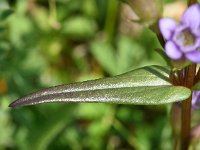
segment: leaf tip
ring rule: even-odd
[[[7,106],[13,108],[18,107],[17,103],[15,102],[17,101],[15,101],[11,103]]]

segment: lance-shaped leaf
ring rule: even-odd
[[[190,90],[184,87],[174,86],[169,83],[169,71],[165,68],[157,66],[153,66],[149,67],[146,67],[139,69],[120,75],[112,77],[88,81],[57,86],[45,89],[42,90],[21,98],[15,101],[8,106],[15,107],[50,102],[98,102],[105,103],[128,104],[155,105],[169,103],[184,100],[190,96],[191,92]]]

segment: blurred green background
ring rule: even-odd
[[[154,33],[141,24],[132,22],[136,16],[128,5],[122,3],[116,0],[7,0],[0,0],[0,150],[43,150],[48,149],[53,150],[57,149],[76,150],[112,150],[116,149],[123,150],[148,150],[171,149],[170,130],[168,112],[168,105],[158,106],[142,106],[99,104],[73,104],[61,103],[45,104],[14,109],[8,108],[9,103],[20,97],[43,88],[55,85],[100,78],[116,75],[142,66],[154,64],[161,65],[166,65],[163,59],[155,52],[155,48],[161,47]],[[172,5],[171,0],[166,0],[164,5]],[[176,7],[182,7],[181,2],[178,6]]]

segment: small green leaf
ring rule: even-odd
[[[68,20],[63,23],[63,27],[62,32],[66,35],[72,38],[85,39],[87,39],[93,36],[96,30],[96,26],[93,20],[85,18],[85,17],[78,16],[76,17],[72,16],[74,17],[68,19]]]
[[[109,43],[99,42],[93,42],[91,45],[91,52],[103,68],[109,73],[113,75],[115,75],[117,71],[116,72],[117,68],[117,63],[114,49],[112,47]]]
[[[169,70],[165,68],[157,66],[152,66],[150,67],[146,67],[139,69],[120,75],[112,77],[89,81],[70,84],[53,87],[45,89],[29,95],[17,100],[10,104],[10,107],[15,107],[28,105],[32,105],[41,103],[54,102],[93,102],[110,103],[125,104],[156,105],[169,103],[184,100],[190,96],[191,92],[190,90],[184,87],[170,85],[168,77],[169,75]]]
[[[32,130],[32,134],[30,134],[29,142],[30,142],[31,147],[28,148],[31,150],[43,150],[48,149],[48,147],[52,142],[55,138],[56,139],[59,134],[61,134],[66,127],[66,125],[70,123],[71,121],[69,117],[67,118],[69,119],[63,119],[63,116],[58,114],[70,114],[68,113],[73,111],[69,109],[66,109],[66,105],[65,107],[59,107],[59,109],[55,112],[57,112],[56,114],[51,116],[48,120],[40,124],[40,130],[37,129],[39,128],[33,129]]]
[[[4,20],[8,18],[13,12],[13,10],[9,9],[5,9],[7,10],[1,10],[0,13],[0,20]]]
[[[91,48],[90,50],[93,55],[101,66],[103,67],[105,71],[111,75],[116,75],[122,72],[124,72],[130,70],[130,68],[136,68],[137,66],[141,66],[146,62],[147,58],[146,56],[145,58],[146,53],[144,48],[137,42],[130,39],[126,37],[122,36],[123,37],[118,38],[117,43],[115,47],[111,44],[107,42],[103,41],[96,41],[91,44]]]
[[[200,81],[196,83],[193,89],[196,90],[200,90]]]
[[[11,10],[7,1],[0,1],[0,21],[3,21],[9,17],[13,12],[13,11],[12,8]]]

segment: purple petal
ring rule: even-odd
[[[180,59],[182,56],[183,55],[181,51],[179,51],[179,50],[175,44],[171,41],[168,41],[165,46],[166,52],[166,53],[170,58],[175,59]]]
[[[192,29],[192,32],[196,37],[200,37],[200,27],[196,29]]]
[[[199,63],[200,61],[200,51],[198,50],[194,50],[193,52],[185,53],[186,58],[191,61],[197,63]]]
[[[186,46],[179,44],[177,44],[181,50],[182,52],[187,53],[192,52],[200,47],[200,38],[197,38],[196,36],[195,42],[191,45],[186,45]]]
[[[184,13],[181,19],[181,22],[184,24],[188,25],[190,28],[191,29],[196,29],[200,27],[200,4],[196,3],[198,4],[194,4],[189,7]]]
[[[162,18],[164,19],[160,19],[159,22],[159,27],[161,32],[163,36],[166,40],[170,40],[172,37],[173,33],[177,26],[178,25],[177,22],[172,19],[168,18]]]

